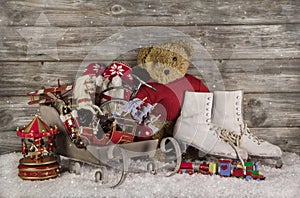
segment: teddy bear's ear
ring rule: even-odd
[[[176,43],[178,43],[178,45],[184,48],[189,58],[190,58],[192,57],[194,52],[194,48],[192,46],[188,41],[184,40],[180,40]]]
[[[143,65],[145,62],[145,60],[150,52],[152,48],[153,47],[145,47],[141,49],[138,54],[137,61],[138,65]]]

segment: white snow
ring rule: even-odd
[[[234,178],[221,178],[218,176],[209,176],[197,174],[192,175],[182,174],[176,174],[171,177],[165,177],[162,172],[155,175],[148,173],[130,173],[126,180],[120,187],[113,189],[103,186],[98,183],[94,182],[94,168],[84,164],[81,175],[72,174],[66,171],[62,173],[60,177],[53,179],[42,181],[25,181],[18,177],[18,161],[22,157],[21,153],[9,153],[11,154],[0,155],[0,197],[6,198],[13,197],[240,197],[299,197],[300,191],[300,156],[293,153],[284,153],[283,159],[284,165],[281,169],[277,169],[266,166],[259,166],[266,179],[265,181],[247,181]],[[142,162],[135,162],[136,167],[144,163]]]

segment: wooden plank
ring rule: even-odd
[[[10,153],[12,152],[21,152],[22,146],[20,139],[16,134],[16,131],[1,131],[0,134],[0,155]],[[22,154],[20,153],[20,159],[22,156]]]
[[[300,128],[295,127],[297,128],[252,128],[250,129],[252,133],[261,138],[274,144],[279,146],[283,151],[290,152],[294,152],[298,154],[300,154],[300,137],[299,139]],[[16,151],[19,152],[21,151],[21,144],[20,140],[17,136],[15,131],[1,131],[0,134],[0,155]]]
[[[262,139],[279,146],[283,151],[292,152],[296,152],[294,153],[300,154],[300,129],[299,127],[296,127],[292,128],[251,128],[250,131],[258,137],[262,138]]]
[[[289,60],[285,59],[277,59],[273,60],[215,60],[216,67],[215,69],[220,72],[220,79],[217,79],[220,84],[224,84],[225,88],[229,90],[234,90],[241,89],[247,92],[266,92],[270,93],[283,92],[299,92],[300,78],[300,59]],[[74,83],[76,78],[77,73],[83,70],[85,64],[81,62],[0,62],[0,96],[20,96],[24,95],[28,92],[45,87],[53,86],[57,84],[57,79],[60,79],[64,83]],[[210,85],[213,84],[212,79],[204,75],[202,71],[207,71],[212,65],[208,63],[207,65],[200,64],[196,66],[191,66],[188,72],[206,81],[212,90],[218,89],[213,87]],[[130,60],[128,61],[121,59],[121,61],[126,62],[135,67],[136,65],[136,61]]]
[[[166,40],[174,39],[180,39],[179,35],[183,35],[195,39],[199,46],[203,46],[212,57],[214,59],[283,59],[287,58],[292,59],[300,57],[299,48],[299,36],[300,24],[286,24],[282,25],[266,25],[244,26],[173,26],[169,28],[180,33],[171,37],[167,28],[162,32],[156,30],[161,30],[154,27],[148,27],[154,34],[148,35],[142,33],[136,29],[121,27],[76,27],[60,29],[64,33],[59,34],[50,27],[24,27],[20,26],[14,27],[8,27],[0,26],[0,61],[73,61],[81,61],[87,57],[99,60],[112,60],[121,55],[133,56],[129,53],[139,47],[146,39],[153,38],[158,38]],[[110,40],[108,45],[104,45],[102,41],[116,33],[122,33]],[[24,31],[29,36],[34,33],[34,38],[40,37],[40,41],[24,37]],[[117,47],[125,50],[125,53],[118,54],[115,50]],[[133,31],[128,37],[123,37],[125,31]],[[131,49],[134,45],[137,48]],[[206,58],[199,55],[197,55],[201,58]],[[101,52],[96,51],[101,48]]]
[[[289,60],[250,60],[249,61],[241,60],[221,61],[220,66],[220,71],[222,75],[226,89],[236,90],[237,89],[242,89],[246,92],[274,92],[272,93],[281,92],[299,92],[300,78],[300,59]]]
[[[59,78],[62,84],[72,84],[75,79],[76,73],[79,68],[80,62],[63,62],[65,63],[57,62],[47,62],[43,63],[39,62],[0,62],[0,77],[4,78],[0,81],[0,85],[1,95],[6,96],[11,96],[18,95],[23,96],[30,92],[44,87],[57,86],[57,81]]]
[[[35,114],[38,114],[39,107],[37,105],[33,106],[28,105],[27,102],[29,101],[29,97],[1,97],[0,108],[0,131],[10,130],[14,130],[18,127],[21,127],[27,124],[33,119]]]
[[[24,25],[33,26],[40,13],[44,11],[52,25],[61,27],[80,26],[149,26],[156,25],[169,26],[219,24],[268,24],[291,23],[297,23],[300,21],[299,8],[299,1],[295,0],[280,0],[276,1],[270,0],[266,0],[262,1],[258,0],[249,1],[237,0],[230,0],[225,2],[214,0],[203,1],[197,0],[174,1],[164,0],[150,0],[146,1],[140,0],[130,0],[125,1],[117,0],[112,1],[108,0],[83,0],[81,1],[53,0],[45,2],[41,0],[29,1],[14,1],[10,0],[1,3],[0,10],[1,24],[13,26],[19,25],[26,26]]]
[[[245,94],[243,108],[244,106],[244,117],[247,121],[250,127],[300,127],[300,93],[298,92],[296,93],[275,93],[265,94],[261,93],[249,94]]]
[[[243,105],[244,111],[244,117],[246,122],[249,126],[254,128],[269,127],[300,127],[300,99],[300,93],[278,93],[266,94],[260,93],[254,94],[246,93],[244,99]],[[26,104],[29,100],[29,97],[22,96],[24,97],[0,97],[0,131],[9,130],[14,130],[18,127],[28,123],[38,111],[38,105],[34,105],[30,106]]]
[[[287,59],[277,59],[273,60],[224,60],[214,61],[218,67],[216,71],[220,73],[220,79],[216,79],[217,83],[215,84],[219,85],[223,84],[226,90],[238,90],[240,89],[246,92],[260,92],[267,93],[288,92],[299,92],[300,78],[300,59],[289,60]],[[211,91],[219,89],[214,87],[214,79],[209,77],[204,71],[208,70],[213,66],[209,63],[206,65],[200,64],[196,66],[191,66],[188,72],[203,79],[208,84]],[[213,74],[213,77],[217,78],[217,74]]]

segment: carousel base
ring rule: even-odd
[[[32,159],[29,157],[22,158],[19,162],[19,167],[18,165],[19,172],[18,176],[23,179],[26,180],[44,180],[57,177],[59,174],[59,165],[56,157],[50,156],[46,156],[39,160]]]

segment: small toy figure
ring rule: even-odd
[[[78,127],[78,123],[77,125],[76,120],[74,117],[72,113],[71,107],[67,105],[65,105],[62,107],[62,111],[60,117],[60,118],[64,124],[72,141],[74,142],[76,146],[80,148],[84,148],[84,144],[81,139],[79,134]]]
[[[48,148],[49,154],[53,154],[55,149],[54,138],[52,136],[48,136]]]
[[[29,149],[30,153],[30,156],[31,160],[35,159],[37,161],[42,160],[45,155],[48,155],[49,152],[47,150],[45,146],[44,142],[42,138],[34,138],[34,140]]]
[[[20,163],[18,167],[19,171],[19,175],[22,179],[29,180],[42,180],[58,176],[59,172],[59,165],[56,158],[53,154],[55,147],[53,140],[53,136],[58,133],[57,127],[49,127],[40,117],[36,115],[34,119],[26,126],[22,128],[17,128],[17,136],[21,137],[22,145],[22,153],[24,157],[20,161]],[[28,145],[30,142],[30,146]]]
[[[22,153],[24,157],[27,155],[28,155],[28,149],[25,141],[23,137],[21,140],[22,144]]]

